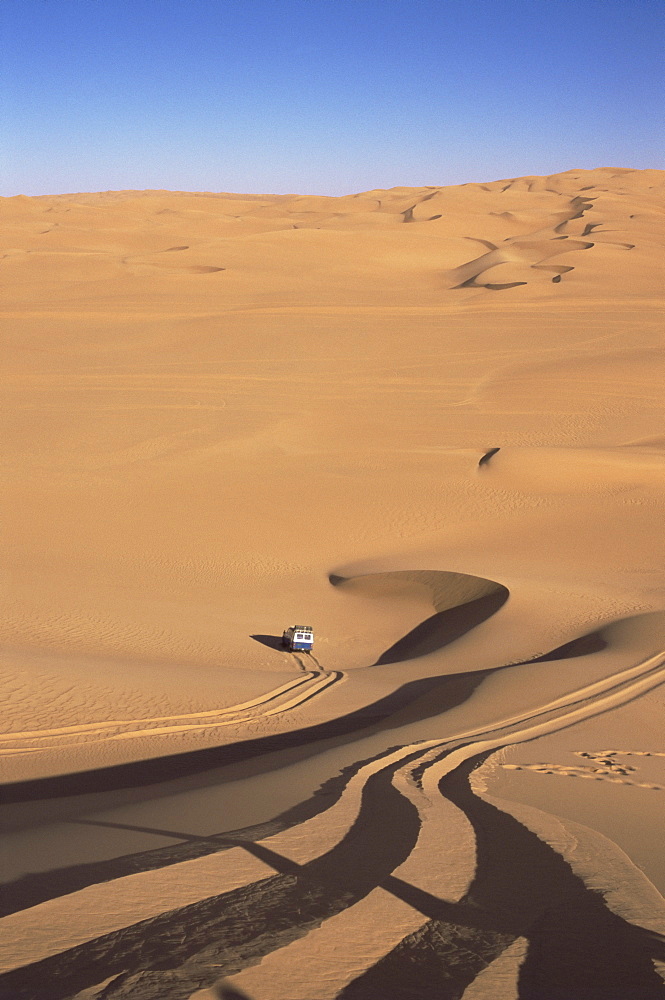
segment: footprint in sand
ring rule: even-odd
[[[538,773],[551,774],[568,777],[576,777],[629,785],[654,790],[665,790],[665,786],[631,780],[627,776],[638,771],[636,767],[616,761],[616,756],[654,756],[665,757],[665,752],[633,751],[610,750],[597,752],[575,751],[576,755],[589,760],[591,764],[584,766],[569,766],[546,763],[539,763],[518,765],[505,763],[501,765],[506,770],[530,770]]]

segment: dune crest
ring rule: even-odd
[[[3,561],[0,569],[3,798],[0,841],[6,862],[0,994],[17,999],[60,1000],[206,1000],[247,996],[257,1000],[511,996],[657,1000],[665,977],[662,840],[665,545],[663,293],[665,175],[663,171],[602,168],[450,186],[394,187],[340,196],[118,191],[0,199],[3,234]],[[303,621],[315,628],[312,652],[284,649],[282,630]]]

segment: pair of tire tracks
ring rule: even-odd
[[[59,728],[11,733],[0,736],[0,756],[42,752],[55,746],[59,749],[86,744],[165,735],[200,730],[208,730],[245,724],[295,710],[344,678],[343,671],[325,671],[315,659],[318,671],[303,665],[304,673],[282,685],[254,699],[227,708],[200,712],[129,720],[117,720],[75,725]],[[142,728],[121,729],[138,726]]]
[[[285,988],[293,969],[305,968],[314,955],[317,967],[324,962],[325,997],[346,996],[345,987],[357,982],[361,989],[349,995],[369,996],[363,974],[358,978],[357,955],[339,947],[340,939],[354,940],[368,920],[381,924],[381,914],[387,914],[386,889],[403,899],[422,892],[449,909],[452,922],[445,935],[462,932],[464,906],[457,911],[454,904],[466,893],[462,884],[468,862],[456,841],[444,853],[454,852],[458,855],[441,862],[442,831],[450,832],[451,817],[445,814],[453,805],[439,793],[445,779],[459,769],[466,769],[479,756],[483,759],[506,744],[521,743],[571,725],[625,703],[665,681],[665,654],[657,654],[643,663],[563,696],[538,712],[504,721],[505,727],[524,722],[535,722],[509,734],[463,744],[452,749],[447,741],[443,754],[436,748],[426,751],[417,765],[397,770],[392,781],[417,808],[422,821],[418,840],[408,858],[361,902],[363,913],[356,918],[349,909],[337,916],[332,927],[326,923],[316,930],[316,940],[308,944],[308,934],[286,947],[272,952],[257,966],[253,964],[233,980],[233,985],[250,991]],[[454,949],[471,956],[480,948],[488,952],[466,970],[466,983],[471,982],[483,966],[499,955],[517,936],[505,926],[492,931],[486,927],[480,940],[462,938],[446,940],[445,957],[459,973],[464,963]],[[416,933],[421,920],[414,914],[408,927],[409,915],[394,907],[393,922],[385,921],[380,934],[374,931],[370,938],[374,950],[384,944],[386,957],[399,943],[401,923],[405,943]],[[384,957],[377,954],[367,962],[367,973]],[[407,781],[417,776],[421,802],[416,791]],[[386,983],[371,996],[385,996]],[[430,921],[426,928],[434,927],[437,921]],[[471,733],[454,739],[467,739]],[[444,819],[437,823],[437,813]],[[300,991],[294,998],[302,1000]]]
[[[317,857],[295,861],[282,853],[289,840],[276,853],[268,841],[229,842],[270,865],[277,874],[148,918],[54,953],[48,954],[0,977],[0,994],[23,1000],[38,1000],[43,982],[58,983],[51,1000],[62,999],[112,976],[119,977],[104,993],[110,998],[139,997],[138,989],[168,981],[171,1000],[188,997],[198,986],[211,984],[222,972],[232,973],[291,943],[369,894],[412,854],[423,828],[421,809],[399,784],[422,785],[424,815],[430,809],[441,778],[477,757],[510,744],[529,741],[623,705],[665,681],[665,654],[661,653],[619,673],[580,688],[535,711],[498,721],[490,726],[399,750],[360,769],[337,804],[339,808],[350,793],[361,798],[357,814],[339,842]],[[330,809],[292,829],[296,844],[321,844],[314,828],[331,823]],[[50,920],[47,903],[25,911],[28,921]],[[76,911],[82,900],[80,892],[55,902]],[[20,915],[13,932],[26,935]],[[123,892],[118,882],[108,884],[113,892]],[[413,772],[421,769],[416,782]]]

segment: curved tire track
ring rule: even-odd
[[[369,777],[363,786],[359,813],[345,836],[331,850],[302,866],[270,851],[271,861],[286,869],[281,874],[141,922],[0,976],[0,996],[20,1000],[44,1000],[44,983],[48,983],[49,1000],[62,1000],[113,975],[122,975],[123,983],[111,983],[104,996],[132,996],[129,978],[138,975],[144,988],[151,972],[159,979],[162,970],[176,970],[177,985],[169,973],[169,1000],[185,999],[198,985],[211,983],[219,974],[210,975],[210,965],[232,967],[242,955],[241,966],[259,958],[360,899],[408,856],[418,837],[420,825],[417,808],[392,785],[393,772],[404,763],[403,757]],[[386,819],[398,836],[386,837]],[[245,845],[258,850],[257,855],[267,851],[259,845]],[[406,756],[419,757],[423,750]]]
[[[224,966],[227,974],[240,962],[241,967],[303,935],[329,917],[365,897],[380,883],[409,898],[409,886],[390,874],[409,857],[419,837],[421,825],[418,807],[394,786],[396,772],[420,761],[425,767],[420,776],[425,797],[431,803],[431,781],[473,765],[473,761],[506,744],[525,741],[615,708],[661,683],[665,678],[665,654],[657,654],[640,664],[576,690],[540,710],[504,720],[482,731],[457,735],[446,741],[435,741],[390,763],[371,775],[363,786],[361,806],[355,821],[340,842],[322,855],[302,866],[263,844],[244,844],[244,848],[283,873],[133,925],[1,976],[0,985],[16,1000],[39,1000],[42,982],[59,984],[49,990],[52,1000],[58,1000],[115,974],[122,977],[107,988],[104,996],[126,998],[151,995],[133,990],[146,987],[148,977],[156,988],[160,979],[168,969],[169,997],[175,1000],[212,981],[211,967]],[[473,928],[489,933],[491,949],[506,947],[505,934],[512,940],[522,932],[521,922],[482,921],[480,927]],[[432,744],[440,749],[438,765],[432,770],[426,766],[433,754]],[[355,785],[366,777],[360,771]]]
[[[40,752],[48,747],[21,747],[21,740],[56,740],[74,737],[98,737],[89,742],[103,742],[160,735],[170,735],[177,732],[218,728],[248,723],[296,709],[344,677],[342,671],[308,671],[293,680],[252,700],[223,709],[161,717],[84,724],[56,729],[13,733],[0,736],[0,743],[11,743],[19,745],[0,749],[0,754]],[[107,734],[111,730],[126,726],[135,726],[141,723],[154,724],[147,728],[135,729]],[[81,745],[82,740],[72,743],[59,743],[58,748]],[[154,723],[177,722],[181,724],[168,726],[155,726]],[[298,691],[294,696],[283,700],[294,691]]]

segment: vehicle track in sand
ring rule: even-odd
[[[626,704],[665,681],[665,653],[659,653],[632,667],[566,694],[547,706],[495,722],[484,728],[401,748],[360,768],[334,807],[281,834],[254,842],[229,839],[230,851],[172,867],[169,871],[144,874],[100,885],[28,909],[6,920],[5,941],[23,953],[23,965],[0,977],[0,990],[7,987],[15,1000],[38,1000],[43,982],[58,983],[50,992],[52,1000],[63,1000],[114,975],[118,977],[103,995],[110,1000],[139,1000],[145,989],[168,991],[170,1000],[184,1000],[199,986],[212,984],[221,973],[232,974],[263,959],[266,971],[285,946],[309,948],[305,938],[324,923],[368,900],[373,892],[390,893],[414,908],[414,901],[425,901],[415,908],[420,926],[426,900],[437,902],[440,915],[457,904],[450,897],[450,875],[443,871],[424,885],[413,885],[432,870],[432,845],[419,852],[423,837],[439,839],[446,834],[446,823],[437,819],[437,789],[444,779],[502,746],[534,739]],[[487,926],[491,952],[498,955],[516,936],[512,928]],[[161,912],[130,924],[123,923],[123,913],[135,917],[140,899]],[[337,951],[339,985],[350,980],[342,948]],[[93,926],[90,914],[117,921],[116,930]],[[391,932],[386,921],[386,949],[392,949],[399,920]],[[205,896],[182,906],[176,901],[188,892]],[[147,891],[149,878],[161,878],[159,893]],[[50,927],[61,927],[64,938],[54,943]],[[213,881],[222,894],[207,895]],[[29,958],[24,950],[27,941],[34,957]],[[470,979],[477,973],[477,954]],[[381,956],[369,956],[369,965]]]
[[[37,753],[50,749],[55,745],[59,748],[77,746],[84,744],[166,735],[198,730],[205,730],[246,724],[296,709],[344,678],[343,671],[326,671],[316,662],[318,670],[313,670],[298,660],[303,670],[302,674],[282,685],[246,702],[220,709],[140,719],[103,721],[57,728],[10,733],[0,736],[0,756],[10,756],[16,754]]]
[[[440,863],[442,831],[450,832],[450,817],[444,814],[450,803],[438,795],[448,776],[507,744],[504,736],[489,739],[465,744],[454,750],[428,751],[417,765],[396,772],[393,783],[418,805],[422,824],[418,842],[408,859],[358,904],[346,910],[288,946],[275,951],[233,979],[233,984],[268,997],[281,995],[295,969],[312,968],[324,984],[316,1000],[333,1000],[337,997],[378,1000],[388,995],[404,998],[422,995],[406,982],[403,994],[396,983],[389,985],[391,973],[372,984],[374,967],[364,950],[367,973],[357,976],[358,956],[353,945],[362,928],[372,927],[371,947],[383,947],[383,957],[412,941],[419,949],[423,915],[433,917],[426,929],[446,927],[445,933],[426,945],[426,950],[435,955],[446,972],[436,968],[442,980],[456,980],[460,992],[522,935],[533,914],[546,907],[535,899],[526,906],[516,892],[515,917],[498,919],[493,928],[486,914],[475,911],[472,893],[464,891],[474,885],[477,876],[468,877],[468,885],[459,885],[464,878],[464,858],[453,856],[461,838],[446,846],[448,864]],[[557,700],[552,717],[541,723],[513,731],[508,743],[522,743],[615,708],[665,681],[665,654],[659,654],[617,675],[587,686]],[[586,908],[586,892],[591,910],[596,906],[598,923],[622,944],[639,935],[639,929],[626,925],[579,882],[571,880],[566,892],[579,892]],[[643,982],[643,999],[659,997],[662,987],[650,966],[650,934],[645,930],[641,948],[645,953],[627,956],[636,982]],[[553,865],[556,876],[561,859],[544,844],[540,844],[546,863]],[[306,977],[289,993],[293,1000],[308,1000]],[[403,782],[418,775],[422,795],[420,804]],[[522,716],[520,723],[551,715],[548,710]],[[395,899],[411,904],[408,908],[396,906]],[[442,814],[448,822],[437,824],[437,814]],[[654,956],[662,950],[656,942],[652,948]],[[340,939],[349,943],[349,948],[339,948]],[[386,959],[376,956],[378,966]]]

